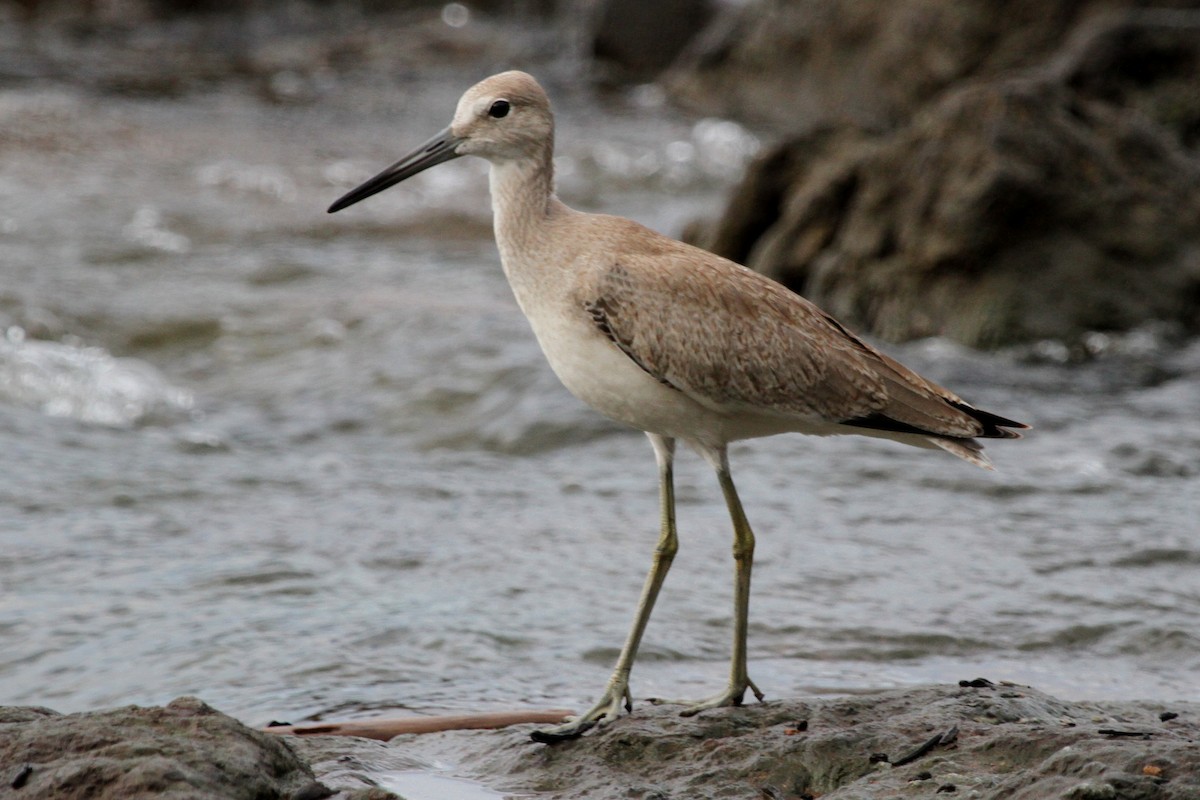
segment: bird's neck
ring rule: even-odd
[[[553,191],[554,176],[551,154],[548,150],[539,157],[495,162],[491,165],[490,180],[496,240],[507,269],[512,260],[533,247],[546,221],[558,204]]]

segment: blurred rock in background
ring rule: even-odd
[[[892,341],[939,335],[980,348],[1051,338],[1073,340],[1089,331],[1121,331],[1163,319],[1191,332],[1200,329],[1200,82],[1200,9],[1140,7],[1141,3],[1060,2],[1003,4],[907,0],[882,6],[801,2],[755,2],[732,10],[672,67],[665,83],[686,107],[752,120],[786,134],[753,164],[718,223],[693,226],[692,240],[780,279],[852,325]]]
[[[610,81],[645,81],[653,79],[676,60],[684,49],[712,19],[715,11],[713,0],[662,0],[658,3],[641,0],[606,0],[597,4],[590,28],[591,53],[605,78]]]

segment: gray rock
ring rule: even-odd
[[[602,0],[594,12],[590,33],[592,54],[602,69],[607,70],[609,78],[627,81],[646,81],[653,78],[672,63],[690,41],[701,32],[713,16],[713,0],[659,0],[655,2],[640,0]]]
[[[1150,320],[1170,320],[1200,330],[1200,163],[1183,151],[1172,137],[1140,114],[1082,98],[1054,80],[1018,78],[964,86],[921,112],[909,127],[887,136],[871,136],[849,127],[795,138],[766,153],[752,166],[722,220],[698,242],[785,282],[848,324],[893,341],[939,334],[971,346],[994,346],[1050,338],[1071,340],[1090,330],[1124,331]]]
[[[703,114],[734,117],[791,131],[804,131],[820,125],[848,123],[887,129],[903,122],[911,112],[951,86],[968,79],[986,79],[1043,63],[1067,38],[1098,20],[1098,29],[1130,26],[1157,31],[1132,37],[1120,34],[1094,40],[1093,60],[1080,62],[1094,76],[1094,68],[1120,63],[1132,74],[1145,77],[1147,69],[1168,67],[1181,83],[1176,97],[1187,94],[1187,41],[1195,41],[1188,20],[1169,10],[1194,8],[1187,0],[1035,0],[1001,3],[984,0],[893,0],[887,3],[830,3],[823,0],[754,0],[729,5],[674,65],[666,81],[676,100]],[[1140,52],[1134,59],[1104,60],[1107,45],[1118,45],[1112,53]],[[1139,18],[1113,13],[1114,9],[1143,7],[1156,7]]]
[[[1063,83],[1088,98],[1102,100],[1117,106],[1136,109],[1176,136],[1181,144],[1195,153],[1200,143],[1200,95],[1194,78],[1200,71],[1200,9],[1178,10],[1167,8],[1114,11],[1087,19],[1071,32],[1070,38],[1048,64],[1050,71]]]
[[[303,762],[315,762],[320,780],[342,789],[342,800],[385,800],[396,796],[372,784],[396,772],[422,772],[473,779],[496,791],[554,799],[812,797],[839,800],[934,796],[939,790],[958,796],[1012,800],[1135,798],[1142,800],[1193,800],[1200,795],[1200,703],[1068,703],[1032,689],[977,680],[970,685],[917,687],[862,695],[773,701],[682,718],[677,707],[638,705],[633,714],[591,731],[584,738],[548,747],[530,742],[530,726],[396,737],[390,743],[331,736],[295,737],[255,732],[192,698],[183,698],[163,708],[126,708],[66,716],[39,708],[0,708],[0,798],[275,798],[318,800],[331,794]]]
[[[1074,341],[1091,331],[1120,332],[1158,321],[1189,332],[1200,331],[1200,158],[1190,148],[1200,141],[1200,96],[1191,77],[1200,69],[1200,12],[1163,10],[1082,14],[1088,3],[1047,3],[1017,8],[1008,20],[973,3],[904,0],[896,5],[897,29],[882,31],[863,5],[817,13],[809,2],[772,8],[778,27],[757,33],[777,41],[804,40],[758,81],[742,84],[775,114],[789,108],[795,133],[754,162],[717,224],[693,226],[689,239],[777,278],[852,326],[892,341],[939,335],[979,348],[1051,339]],[[800,105],[783,103],[778,78],[824,51],[827,33],[836,43],[852,29],[862,35],[839,62],[832,54],[793,88]],[[933,70],[929,63],[948,42],[987,42],[955,53],[978,52],[978,62]],[[1044,35],[1028,27],[1035,18],[1045,20],[1066,42],[1048,54]],[[721,98],[724,72],[741,57],[730,54],[713,75],[700,70]],[[920,8],[936,24],[927,41],[914,21]],[[1032,64],[1017,74],[995,77],[1001,66]],[[805,80],[829,94],[816,100]],[[849,119],[813,128],[812,120]],[[944,30],[948,14],[962,23]],[[905,123],[901,117],[924,102]]]
[[[860,696],[777,701],[709,712],[692,718],[681,718],[676,707],[637,706],[635,712],[574,741],[552,746],[530,745],[525,730],[469,732],[393,740],[392,747],[439,751],[442,757],[455,759],[476,778],[505,791],[539,792],[543,798],[629,798],[818,797],[835,800],[934,796],[940,786],[955,786],[954,796],[1019,800],[1102,797],[1177,800],[1200,797],[1200,705],[1171,705],[1181,716],[1164,723],[1158,718],[1164,707],[1151,703],[1078,703],[1059,700],[1026,687],[986,685],[979,688],[956,686],[919,687]],[[929,749],[904,764],[901,760],[924,745]]]
[[[74,798],[129,800],[136,798],[226,798],[230,800],[318,800],[333,794],[315,781],[310,767],[299,759],[282,738],[253,730],[193,698],[180,698],[164,707],[127,707],[104,711],[62,715],[44,708],[0,708],[0,798],[67,800]]]

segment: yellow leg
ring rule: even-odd
[[[678,548],[675,519],[675,505],[673,483],[674,440],[648,433],[655,450],[659,468],[661,519],[660,534],[654,553],[653,563],[644,585],[633,624],[628,634],[615,668],[601,697],[590,710],[562,725],[534,731],[531,735],[535,742],[552,743],[578,737],[601,721],[615,719],[623,710],[632,711],[629,678],[638,648],[658,595]]]
[[[690,716],[706,709],[732,705],[741,705],[746,689],[750,689],[760,702],[763,698],[763,694],[748,676],[747,657],[747,645],[750,587],[755,541],[754,535],[745,515],[727,466],[718,470],[718,476],[734,528],[733,556],[735,563],[734,620],[734,635],[729,684],[725,691],[706,700],[691,705],[681,713],[685,716]]]
[[[750,589],[755,539],[741,504],[731,477],[724,448],[717,450],[702,452],[715,467],[733,525],[734,532],[733,555],[735,563],[734,608],[734,636],[729,683],[725,691],[699,702],[684,702],[683,716],[690,716],[711,708],[741,705],[747,688],[761,701],[764,696],[748,676],[747,659],[747,641]]]

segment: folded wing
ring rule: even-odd
[[[712,408],[732,412],[752,409],[873,431],[922,436],[966,459],[985,463],[973,438],[1017,438],[1024,424],[976,409],[948,390],[929,381],[862,341],[809,301],[751,270],[689,246],[664,247],[651,252],[622,255],[584,294],[581,302],[599,329],[636,364],[659,381]]]

